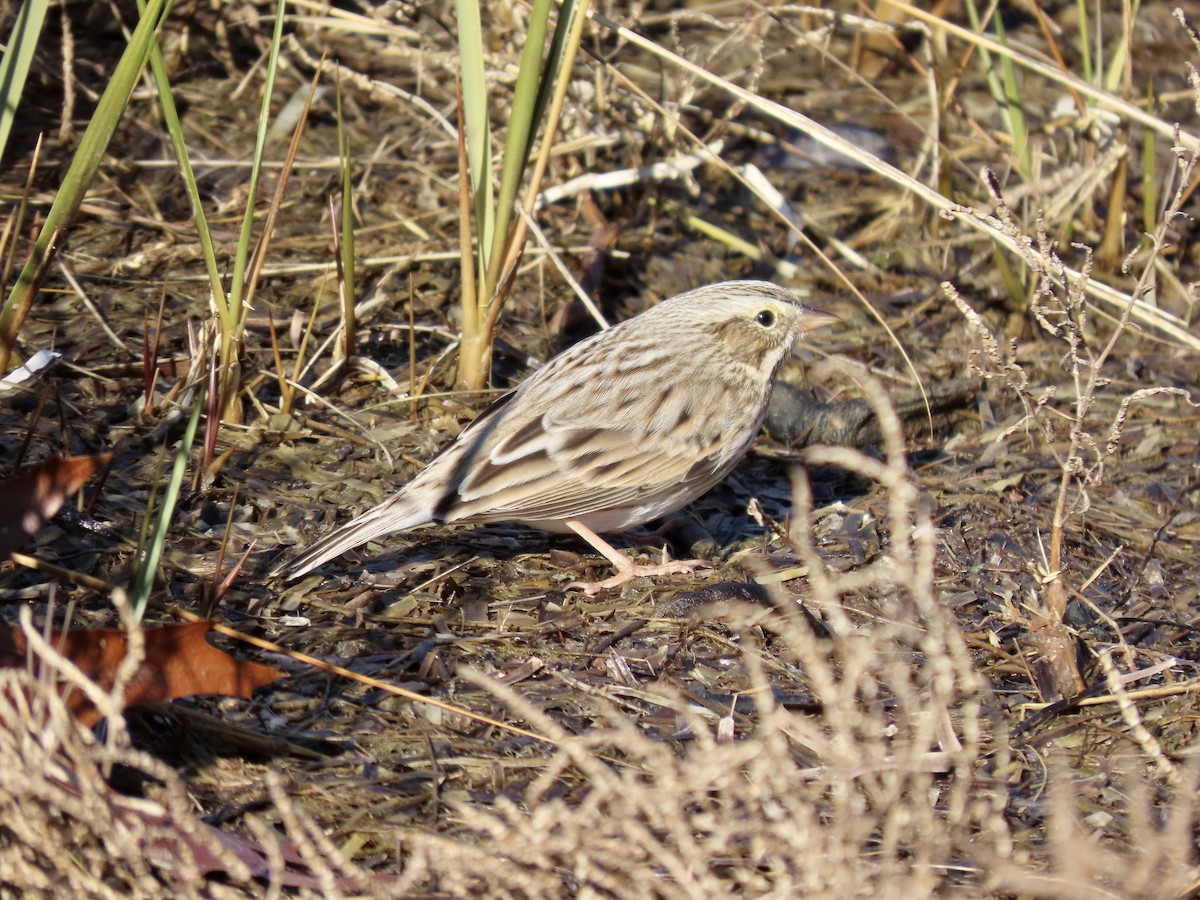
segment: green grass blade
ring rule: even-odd
[[[172,474],[158,511],[158,518],[148,546],[143,557],[139,561],[130,579],[129,596],[137,621],[141,621],[153,587],[153,582],[164,547],[172,516],[175,509],[206,396],[206,383],[202,380],[198,385],[192,413],[173,465]]]
[[[102,161],[155,42],[156,31],[169,13],[172,0],[149,0],[144,13],[140,18],[83,135],[28,258],[0,314],[0,372],[6,371],[11,350],[42,278],[53,257],[56,243],[79,209]]]
[[[1146,129],[1143,133],[1142,162],[1143,228],[1146,243],[1154,232],[1159,213],[1158,202],[1158,190],[1155,164],[1157,149],[1157,138],[1153,131]],[[1154,111],[1156,105],[1153,84],[1147,88],[1146,110]]]
[[[1140,0],[1135,0],[1127,7],[1123,7],[1122,26],[1119,42],[1110,55],[1111,59],[1104,80],[1103,87],[1108,93],[1121,94],[1122,84],[1126,76],[1130,74],[1129,67],[1131,63],[1129,49],[1134,25],[1140,6]]]
[[[1079,33],[1078,47],[1080,54],[1080,63],[1084,80],[1091,83],[1093,79],[1093,66],[1089,41],[1088,26],[1089,21],[1087,0],[1077,0],[1077,14]]]
[[[15,120],[17,110],[42,30],[49,0],[25,0],[15,20],[12,32],[0,62],[0,159],[2,159],[8,138]]]
[[[1010,57],[1005,55],[1000,62],[1003,79],[1003,96],[1002,107],[1006,112],[1015,155],[1023,178],[1028,183],[1032,177],[1032,147],[1029,141],[1027,121],[1022,103],[1020,90],[1016,80],[1015,68]],[[994,21],[997,39],[1000,44],[1007,47],[1006,32],[999,10],[994,13]]]
[[[983,69],[990,94],[997,105],[1005,131],[1011,134],[1012,128],[1005,99],[1004,90],[999,78],[996,74],[993,55],[983,46],[979,46],[976,51]],[[977,9],[974,0],[967,0],[965,7],[972,30],[979,34],[983,34],[984,28]]]
[[[579,0],[563,0],[560,7],[551,44],[543,69],[546,75],[540,82],[533,118],[533,122],[542,123],[547,106],[559,82],[569,80],[569,72],[564,72],[564,65],[573,60],[578,45],[581,5],[585,13],[587,5],[586,0],[581,4]]]
[[[484,67],[483,34],[478,0],[457,0],[458,25],[463,101],[463,114],[466,133],[468,167],[474,200],[475,228],[478,244],[480,284],[488,265],[494,227],[495,207],[491,170],[492,166],[491,135],[488,114],[488,95]]]
[[[500,267],[505,256],[504,249],[518,191],[528,160],[529,149],[539,125],[534,118],[540,86],[543,79],[543,59],[552,0],[534,0],[517,78],[505,146],[499,198],[496,204],[496,218],[485,282],[481,296],[482,302],[490,302],[500,276]]]
[[[160,46],[156,39],[151,53],[150,62],[164,120],[176,157],[187,195],[190,202],[200,244],[214,297],[219,298],[226,294],[222,284],[211,233],[202,204],[197,182],[185,141],[181,124]],[[146,0],[138,0],[139,13],[145,14]]]
[[[340,243],[342,287],[342,319],[345,330],[344,338],[346,356],[355,355],[355,324],[354,233],[352,159],[349,134],[345,128],[343,115],[341,86],[339,81],[337,88],[337,129],[339,156],[339,170],[341,185],[341,239]]]
[[[232,351],[232,341],[243,313],[241,301],[246,288],[245,279],[250,253],[258,185],[269,127],[272,96],[278,68],[278,59],[282,38],[287,0],[277,0],[274,27],[264,83],[246,206],[234,260],[228,298],[218,298],[218,307],[221,311],[223,330],[222,363],[228,365]]]

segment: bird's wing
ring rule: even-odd
[[[678,496],[678,507],[699,495],[723,476],[740,453],[746,437],[730,432],[732,395],[722,391],[681,389],[679,363],[657,341],[625,348],[628,352],[584,360],[564,354],[521,385],[516,392],[496,402],[465,429],[443,459],[430,464],[418,477],[438,481],[434,521],[532,521],[587,516],[606,511],[655,504],[656,498]],[[707,397],[711,408],[697,409],[698,397]],[[672,377],[650,377],[656,370]]]
[[[690,446],[619,423],[589,427],[557,425],[542,418],[507,435],[487,453],[463,468],[450,517],[476,521],[529,520],[583,517],[606,510],[637,506],[662,493],[679,493],[687,501],[707,489],[721,475],[721,441],[712,440],[707,447]]]

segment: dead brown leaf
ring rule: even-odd
[[[248,698],[253,690],[285,675],[276,668],[235,658],[208,643],[206,636],[215,624],[209,620],[145,629],[145,657],[126,689],[126,706],[132,706],[202,694],[215,694]],[[51,643],[89,678],[106,690],[111,689],[117,669],[127,652],[127,632],[112,629],[52,631]],[[25,636],[18,626],[0,630],[0,667],[25,666],[28,646]],[[67,705],[85,725],[94,724],[98,713],[77,690],[67,698]]]
[[[19,548],[56,514],[66,500],[80,489],[92,475],[106,467],[112,460],[111,452],[88,456],[51,458],[0,484],[0,555],[5,555]]]

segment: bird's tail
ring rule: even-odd
[[[403,490],[383,503],[370,509],[355,519],[316,541],[296,558],[277,567],[271,573],[272,578],[285,574],[289,581],[300,577],[328,561],[349,550],[390,533],[418,526],[430,522],[429,511],[414,508],[411,498],[406,498]]]

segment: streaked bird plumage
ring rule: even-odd
[[[799,302],[789,291],[762,281],[732,281],[695,289],[665,301],[564,351],[491,405],[393,496],[322,538],[277,572],[296,578],[348,550],[385,535],[427,524],[518,522],[551,532],[578,531],[576,521],[592,532],[621,532],[680,509],[723,479],[747,451],[761,427],[774,378],[797,339],[836,318]]]

